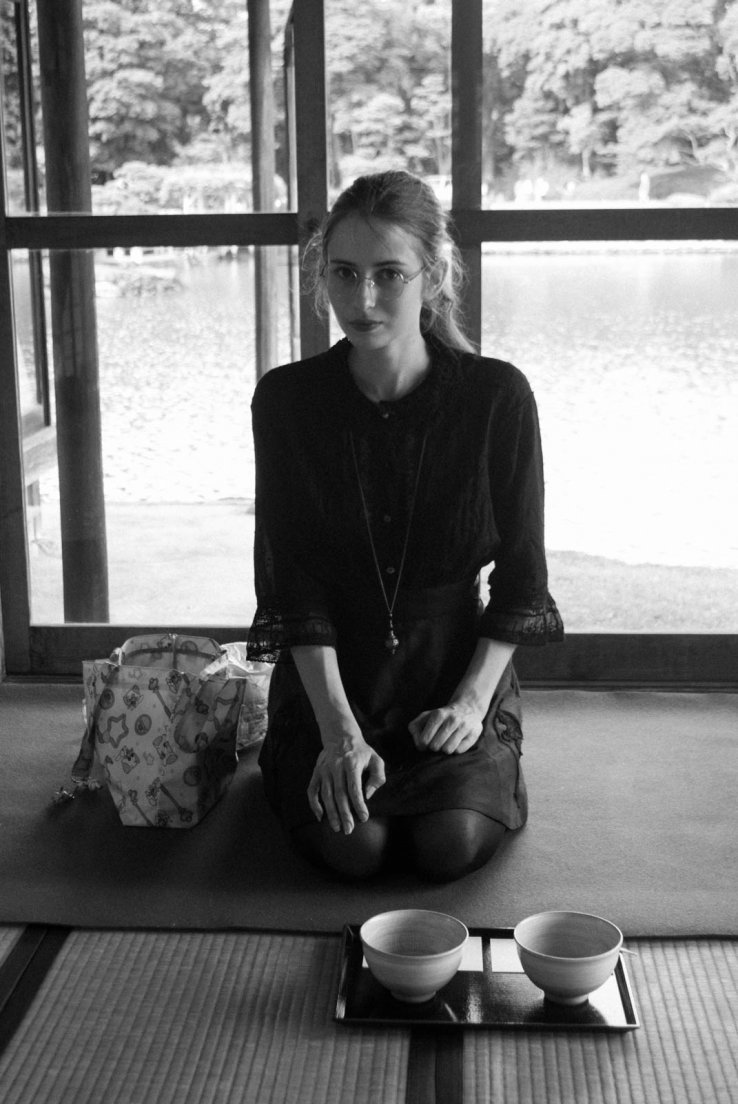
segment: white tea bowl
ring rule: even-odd
[[[468,929],[461,921],[447,914],[427,910],[405,909],[379,914],[367,920],[359,929],[365,960],[372,974],[397,1000],[413,1003],[428,1001],[451,980],[458,970],[469,935]]]
[[[571,911],[547,911],[526,918],[516,925],[513,933],[522,967],[529,979],[544,992],[545,997],[556,1003],[570,1005],[582,1003],[609,978],[616,966],[623,940],[623,934],[615,924],[599,916]]]

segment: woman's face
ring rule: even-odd
[[[426,285],[419,245],[413,235],[394,224],[350,214],[335,227],[328,242],[325,275],[329,299],[339,325],[352,344],[363,351],[400,350],[420,338],[420,316]],[[402,278],[416,277],[407,283]]]

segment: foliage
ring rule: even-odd
[[[447,0],[375,0],[358,7],[353,0],[335,0],[326,6],[326,48],[336,187],[360,172],[400,164],[412,170],[435,174],[447,174],[450,170],[450,121],[451,105],[449,84],[450,4]]]
[[[522,5],[512,0],[487,3],[488,55],[494,55],[507,88],[506,137],[515,163],[540,172],[579,158],[581,178],[587,179],[594,171],[627,173],[638,170],[720,162],[726,171],[734,172],[738,93],[735,52],[738,46],[738,4],[703,0],[568,0],[530,0]]]
[[[494,193],[511,196],[516,182],[546,178],[550,196],[602,186],[607,177],[630,180],[688,169],[703,170],[704,190],[723,186],[723,198],[738,190],[738,0],[485,0],[483,138],[487,184]],[[98,200],[112,210],[159,209],[195,202],[205,209],[239,208],[250,200],[243,192],[243,169],[251,160],[247,0],[157,0],[84,0],[91,159]],[[360,172],[400,164],[441,180],[450,174],[451,117],[450,66],[451,0],[329,0],[325,3],[332,181],[336,188]],[[2,38],[8,163],[19,167],[17,79],[14,69],[11,5],[2,5]],[[286,177],[281,71],[284,27],[292,0],[271,0],[274,87],[277,100],[277,169]]]

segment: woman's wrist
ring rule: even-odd
[[[465,673],[448,703],[451,707],[472,716],[484,717],[489,709],[499,682],[515,650],[515,645],[482,637],[479,641]]]
[[[347,719],[332,719],[322,723],[318,721],[321,739],[324,748],[344,753],[365,742],[361,731],[354,717]]]
[[[335,649],[330,646],[293,646],[292,655],[314,713],[324,747],[337,748],[345,751],[362,739],[361,731],[347,698],[340,675]]]
[[[462,715],[472,717],[484,717],[489,707],[492,695],[487,699],[483,699],[479,695],[473,694],[464,695],[457,691],[452,697],[448,703],[450,708]]]

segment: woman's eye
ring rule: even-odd
[[[354,282],[356,279],[356,274],[354,270],[348,266],[344,265],[336,265],[330,267],[330,273],[339,280],[348,283]]]
[[[401,282],[403,281],[403,274],[398,270],[391,268],[384,268],[379,271],[376,276],[377,283],[382,284],[389,284]]]

